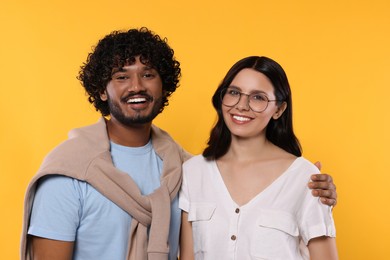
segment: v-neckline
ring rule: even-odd
[[[288,176],[291,171],[291,169],[301,158],[302,157],[297,157],[288,167],[286,170],[267,186],[261,191],[245,203],[241,205],[238,204],[232,197],[224,181],[221,173],[218,167],[216,160],[212,161],[212,166],[214,169],[216,173],[216,178],[219,183],[220,186],[223,187],[223,191],[225,195],[230,201],[233,206],[237,208],[244,208],[248,207],[263,196],[263,194],[267,192],[274,187],[280,182]]]

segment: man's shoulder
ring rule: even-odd
[[[71,169],[75,169],[80,170],[85,168],[93,159],[98,157],[102,153],[109,151],[109,142],[105,126],[105,123],[100,120],[98,123],[91,125],[74,129],[69,132],[69,138],[58,145],[46,155],[41,166],[40,171],[50,172],[67,171]]]

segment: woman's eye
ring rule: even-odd
[[[253,100],[260,101],[266,101],[268,100],[266,96],[259,94],[253,94],[251,99]]]
[[[227,91],[228,94],[235,96],[240,95],[240,92],[239,91],[230,89],[230,90]]]

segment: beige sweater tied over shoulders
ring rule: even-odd
[[[182,163],[190,157],[167,133],[156,126],[152,126],[151,138],[153,147],[158,155],[163,161],[163,171],[161,179],[161,186],[151,194],[146,196],[142,195],[138,187],[129,175],[115,168],[111,159],[109,138],[107,133],[105,119],[101,118],[97,123],[89,126],[72,130],[69,134],[69,139],[58,146],[48,154],[38,172],[31,181],[27,189],[24,206],[24,216],[21,243],[21,260],[32,260],[32,254],[27,237],[27,233],[32,205],[38,180],[44,176],[54,174],[64,175],[87,182],[109,199],[133,217],[130,230],[127,259],[136,260],[167,260],[169,250],[168,239],[170,220],[171,202],[176,196],[180,188],[182,180]],[[147,232],[148,227],[150,227],[149,239]]]

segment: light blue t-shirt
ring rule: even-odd
[[[74,260],[124,260],[126,256],[131,220],[131,216],[97,191],[88,183],[60,175],[44,177],[40,182],[34,200],[28,234],[51,239],[65,241],[75,241]],[[153,149],[151,142],[142,147],[126,147],[111,142],[111,153],[114,164],[117,168],[129,174],[137,184],[144,195],[148,195],[160,186],[160,180],[163,163]],[[178,206],[178,196],[172,201],[169,240],[170,251],[169,260],[177,259],[180,225],[180,210]]]

